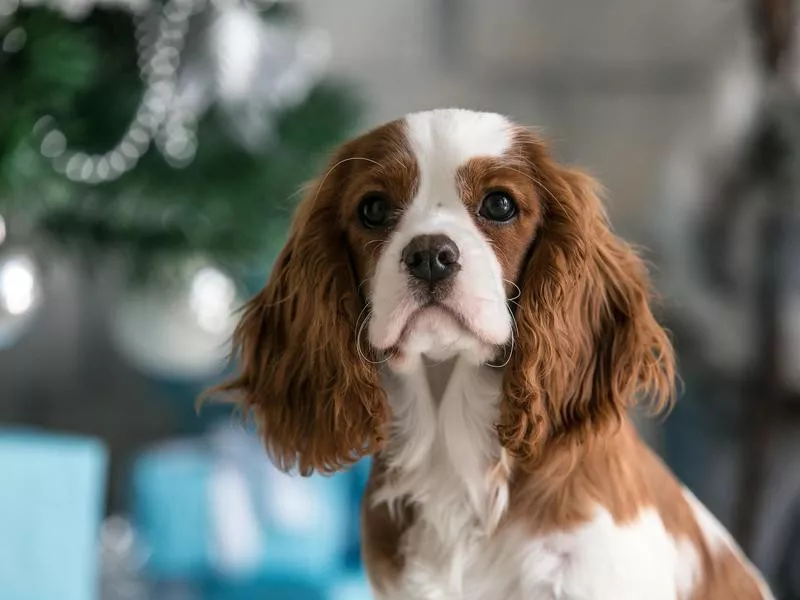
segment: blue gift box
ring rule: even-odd
[[[19,430],[0,430],[0,577],[0,597],[6,600],[97,600],[99,588],[99,529],[104,510],[107,458],[106,449],[100,441],[88,438]]]
[[[175,596],[182,597],[189,596],[198,600],[251,600],[259,598],[266,600],[373,600],[374,597],[363,569],[332,574],[329,580],[313,582],[276,577],[242,583],[219,581],[206,582],[200,589],[188,594]],[[155,589],[154,598],[170,598],[169,594],[164,594],[162,590]]]
[[[230,582],[281,580],[306,582],[316,587],[337,577],[344,565],[347,549],[352,540],[350,527],[352,511],[351,478],[346,474],[329,477],[315,476],[307,478],[283,474],[270,464],[257,437],[238,428],[228,428],[215,434],[212,438],[170,443],[155,447],[141,455],[134,465],[132,483],[134,522],[149,554],[148,569],[153,578],[168,580],[200,580],[211,577]]]
[[[145,542],[145,551],[148,558],[148,567],[153,576],[180,579],[190,579],[201,575],[206,571],[208,562],[209,532],[206,515],[207,507],[203,501],[203,491],[211,472],[211,462],[208,457],[191,445],[173,444],[143,454],[137,461],[133,471],[132,483],[135,524]]]

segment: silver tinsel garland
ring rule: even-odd
[[[69,148],[68,140],[52,117],[43,117],[37,124],[34,132],[41,140],[40,152],[53,163],[54,168],[73,181],[95,184],[114,180],[134,168],[141,157],[154,145],[172,166],[181,167],[191,163],[197,149],[196,125],[201,116],[213,105],[218,105],[227,116],[232,129],[245,147],[256,148],[270,141],[271,127],[269,116],[274,111],[300,103],[321,76],[327,64],[329,49],[327,34],[321,31],[301,31],[264,22],[259,14],[275,1],[215,0],[167,0],[163,5],[149,0],[0,0],[0,18],[10,16],[20,7],[44,6],[61,12],[69,19],[82,19],[94,8],[122,8],[130,11],[135,22],[140,74],[145,87],[141,102],[127,130],[114,147],[102,154],[90,154]],[[16,27],[5,35],[3,49],[17,51],[25,45],[25,31]]]

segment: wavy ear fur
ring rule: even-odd
[[[520,280],[521,295],[515,317],[518,328],[516,346],[505,373],[503,406],[498,430],[503,445],[515,455],[535,461],[548,441],[570,439],[582,444],[609,425],[619,421],[626,410],[645,397],[658,410],[671,403],[674,386],[674,356],[668,336],[655,319],[650,308],[650,287],[645,265],[632,249],[612,233],[599,198],[597,182],[584,174],[558,166],[539,143],[531,140],[528,144],[528,160],[535,179],[540,183],[544,212],[543,221]]]
[[[336,471],[377,450],[382,443],[387,406],[375,366],[360,358],[357,351],[356,320],[364,304],[359,295],[339,212],[339,196],[349,168],[341,153],[331,164],[326,176],[314,186],[299,208],[292,225],[288,242],[278,257],[266,287],[248,303],[234,336],[234,348],[240,352],[241,374],[219,389],[240,394],[242,408],[254,414],[270,457],[283,471],[297,467],[301,474]]]

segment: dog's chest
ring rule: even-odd
[[[597,518],[572,531],[536,536],[531,523],[501,521],[509,506],[508,471],[494,429],[501,383],[489,374],[455,363],[446,386],[429,385],[425,376],[386,383],[394,414],[393,430],[385,456],[388,472],[383,485],[375,491],[372,502],[397,506],[405,501],[414,505],[414,520],[399,541],[404,566],[395,586],[382,597],[388,600],[486,600],[517,600],[628,599],[681,600],[696,574],[697,555],[667,534],[657,514],[648,514],[622,528],[598,505]],[[440,399],[430,392],[442,388]]]
[[[615,524],[609,514],[598,507],[596,518],[571,531],[549,533],[541,536],[531,536],[523,524],[512,524],[492,538],[477,536],[471,540],[464,537],[445,561],[432,550],[440,541],[420,523],[408,531],[404,572],[397,585],[382,600],[561,600],[642,600],[688,600],[701,572],[698,553],[686,540],[675,540],[665,531],[659,518],[652,510],[624,527]]]
[[[495,530],[507,506],[508,492],[507,470],[493,426],[496,419],[500,392],[500,378],[491,371],[477,369],[461,362],[433,367],[427,366],[413,377],[387,382],[394,418],[392,434],[385,456],[388,468],[386,483],[376,492],[373,500],[378,503],[385,502],[391,507],[404,502],[414,504],[415,521],[400,541],[405,564],[399,598],[457,598],[474,577],[485,578],[489,569],[499,572],[491,556],[501,547]],[[478,570],[487,571],[486,575],[478,575]]]

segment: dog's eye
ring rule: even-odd
[[[499,222],[505,222],[510,220],[517,214],[517,206],[511,197],[507,194],[503,192],[490,192],[483,200],[479,209],[479,214],[483,217],[489,220]]]
[[[391,206],[389,201],[385,196],[378,194],[372,193],[365,196],[361,201],[358,208],[358,215],[361,222],[365,227],[372,228],[376,228],[385,226],[389,223],[391,216]]]

